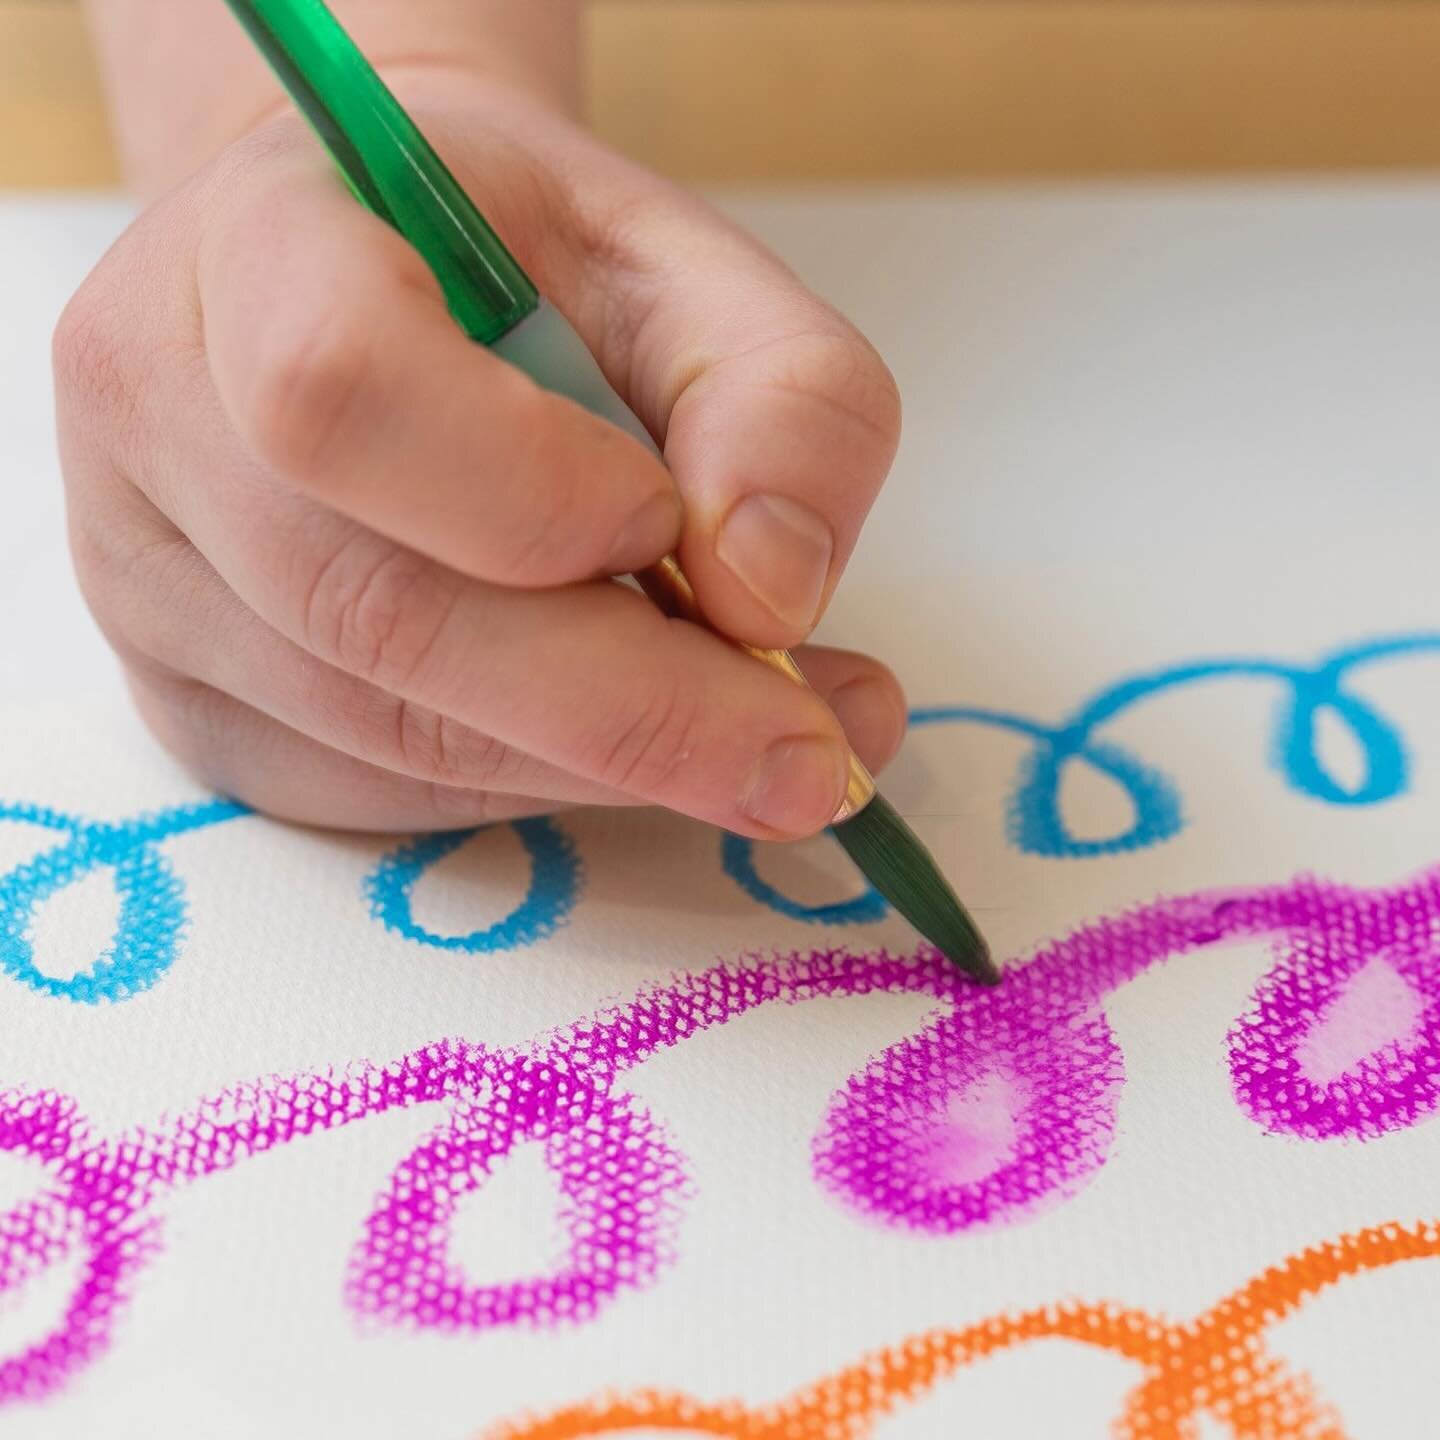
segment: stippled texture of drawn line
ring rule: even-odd
[[[231,802],[214,800],[114,822],[100,822],[38,806],[23,804],[0,805],[0,820],[40,827],[65,838],[0,876],[0,965],[10,977],[44,994],[86,1004],[127,999],[152,987],[175,961],[185,927],[186,907],[184,885],[159,847],[167,839],[229,821],[248,812]],[[112,943],[86,968],[64,979],[44,974],[35,963],[32,926],[39,907],[58,892],[99,868],[109,869],[120,900],[119,922]]]
[[[531,861],[531,876],[525,897],[510,914],[486,928],[461,935],[443,935],[430,931],[415,921],[412,908],[413,889],[429,869],[457,851],[480,831],[447,832],[420,837],[387,854],[364,882],[373,917],[402,937],[433,948],[470,953],[486,953],[523,947],[548,937],[569,918],[581,886],[581,868],[573,841],[557,823],[543,816],[509,822]]]
[[[1011,966],[1001,988],[976,988],[929,946],[907,956],[823,951],[724,965],[674,978],[521,1046],[495,1051],[459,1040],[436,1043],[395,1062],[240,1084],[180,1116],[109,1139],[92,1134],[71,1100],[48,1091],[0,1094],[0,1147],[39,1161],[47,1178],[39,1195],[0,1217],[0,1294],[73,1255],[81,1272],[61,1325],[0,1367],[0,1401],[51,1392],[107,1345],[120,1304],[160,1238],[151,1208],[162,1195],[309,1134],[408,1106],[436,1105],[438,1125],[395,1167],[352,1251],[346,1300],[355,1312],[393,1323],[452,1332],[589,1320],[616,1297],[653,1282],[674,1257],[689,1173],[678,1144],[622,1082],[626,1073],[697,1034],[764,1006],[879,993],[928,995],[939,1003],[919,1029],[881,1052],[836,1092],[812,1145],[814,1177],[838,1202],[874,1223],[940,1237],[1021,1221],[1075,1193],[1107,1161],[1125,1065],[1102,1008],[1108,995],[1149,968],[1233,939],[1268,937],[1276,959],[1229,1035],[1230,1082],[1239,1107],[1266,1131],[1307,1141],[1370,1138],[1425,1120],[1440,1101],[1440,869],[1395,886],[1362,891],[1314,880],[1177,897],[1086,925]],[[471,1281],[449,1254],[456,1208],[522,1145],[536,1145],[557,1183],[566,1250],[549,1274],[500,1286]]]
[[[41,994],[82,1004],[126,1001],[153,987],[175,962],[183,942],[188,915],[185,883],[161,848],[165,841],[249,815],[247,807],[221,798],[116,821],[97,821],[28,803],[0,804],[0,820],[58,833],[60,840],[0,876],[0,970]],[[572,840],[555,821],[537,817],[512,823],[532,866],[526,895],[511,913],[484,929],[460,936],[436,935],[416,922],[410,906],[414,888],[426,871],[479,832],[473,830],[420,837],[386,854],[364,883],[373,918],[406,938],[432,947],[478,953],[518,948],[544,940],[566,921],[579,895],[582,871]],[[46,974],[36,962],[33,930],[39,909],[61,891],[99,869],[108,870],[121,902],[116,929],[109,945],[86,968],[64,977]]]
[[[987,1319],[963,1328],[932,1330],[864,1358],[775,1404],[751,1409],[737,1401],[706,1403],[683,1394],[657,1390],[598,1397],[547,1416],[490,1427],[479,1440],[574,1440],[672,1430],[730,1440],[871,1440],[882,1417],[923,1399],[941,1382],[992,1355],[1041,1339],[1060,1338],[1122,1356],[1143,1371],[1110,1431],[1116,1440],[1194,1440],[1196,1417],[1208,1415],[1234,1440],[1346,1440],[1341,1418],[1320,1397],[1312,1380],[1266,1350],[1264,1333],[1317,1294],[1357,1274],[1440,1254],[1440,1222],[1377,1225],[1312,1247],[1263,1272],[1192,1321],[1178,1322],[1118,1304],[1071,1301]]]

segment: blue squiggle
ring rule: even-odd
[[[1055,858],[1085,858],[1129,852],[1161,843],[1179,833],[1184,822],[1180,792],[1170,777],[1115,743],[1097,739],[1095,732],[1113,718],[1157,694],[1219,679],[1240,678],[1278,680],[1288,691],[1277,715],[1272,759],[1290,788],[1326,803],[1355,806],[1380,803],[1404,792],[1410,775],[1400,730],[1366,701],[1342,687],[1346,676],[1365,665],[1394,658],[1440,652],[1440,633],[1416,633],[1340,647],[1309,668],[1262,659],[1238,658],[1184,664],[1125,679],[1100,691],[1056,726],[1016,714],[973,707],[937,707],[912,710],[911,725],[974,724],[1018,734],[1030,742],[1007,807],[1007,831],[1012,844],[1025,853]],[[1100,838],[1083,838],[1072,833],[1062,813],[1061,794],[1067,764],[1086,764],[1121,787],[1130,800],[1134,820],[1124,832]],[[844,906],[801,907],[759,879],[749,841],[725,837],[724,868],[756,901],[793,918],[833,924],[861,923],[885,912],[861,914]],[[1327,711],[1347,729],[1365,764],[1359,783],[1347,787],[1323,764],[1318,751],[1318,723]]]
[[[759,874],[755,866],[753,843],[742,837],[727,833],[722,837],[722,867],[753,898],[771,909],[801,921],[829,924],[863,924],[881,919],[889,912],[889,905],[876,889],[869,885],[861,895],[847,900],[808,907],[792,899],[770,885]]]
[[[157,845],[163,840],[228,821],[248,813],[244,807],[226,800],[213,800],[114,822],[98,822],[30,804],[0,804],[0,819],[43,827],[70,837],[0,876],[0,968],[20,982],[41,993],[83,1004],[123,1000],[150,988],[173,963],[186,920],[185,887]],[[34,962],[33,919],[42,902],[101,866],[110,868],[121,903],[117,928],[112,942],[86,970],[64,980],[43,973]]]
[[[1275,723],[1273,761],[1291,788],[1325,803],[1356,806],[1379,803],[1404,791],[1410,779],[1403,739],[1396,725],[1343,685],[1353,670],[1384,660],[1440,651],[1440,632],[1380,639],[1339,649],[1309,668],[1261,659],[1233,659],[1181,665],[1123,680],[1099,692],[1056,726],[1012,713],[969,707],[922,708],[911,713],[913,725],[973,724],[1017,734],[1029,743],[1007,807],[1009,840],[1025,853],[1061,858],[1113,855],[1161,843],[1180,831],[1184,818],[1179,790],[1166,774],[1095,732],[1110,720],[1156,694],[1220,678],[1277,680],[1287,691]],[[174,961],[186,922],[185,886],[158,847],[159,841],[246,815],[246,807],[224,799],[104,823],[30,804],[0,804],[0,818],[56,831],[66,839],[0,876],[0,969],[34,990],[81,1004],[125,999],[150,988]],[[462,845],[475,830],[413,840],[386,856],[365,882],[374,917],[418,944],[482,954],[527,945],[547,937],[568,918],[578,898],[582,871],[572,840],[553,821],[533,818],[513,824],[531,859],[532,875],[526,897],[511,915],[484,930],[457,936],[436,935],[415,922],[410,905],[414,886],[430,867]],[[33,959],[33,924],[37,908],[59,891],[101,866],[111,869],[122,907],[114,939],[88,969],[66,980],[43,974]],[[727,835],[722,850],[723,869],[758,903],[794,919],[827,924],[866,924],[886,914],[885,902],[872,888],[851,900],[805,907],[760,878],[749,841]],[[1120,786],[1132,803],[1133,822],[1120,833],[1096,839],[1075,836],[1065,821],[1060,802],[1066,765],[1085,764]],[[1327,712],[1348,731],[1365,765],[1360,781],[1348,787],[1326,768],[1318,752],[1318,724]]]
[[[432,866],[454,852],[480,831],[473,829],[418,837],[386,855],[364,882],[373,917],[404,938],[436,948],[471,953],[486,953],[522,947],[548,937],[568,918],[580,891],[581,867],[572,838],[553,820],[541,817],[510,822],[531,860],[531,880],[526,895],[514,912],[487,928],[462,935],[440,935],[421,926],[413,917],[412,898],[415,885]]]

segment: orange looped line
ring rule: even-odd
[[[1113,1427],[1118,1440],[1193,1440],[1192,1420],[1203,1411],[1226,1427],[1235,1440],[1345,1440],[1339,1418],[1316,1395],[1307,1376],[1290,1371],[1264,1348],[1262,1333],[1320,1291],[1347,1276],[1440,1254],[1440,1222],[1414,1224],[1387,1223],[1314,1246],[1268,1269],[1190,1323],[1176,1323],[1112,1304],[1068,1302],[1011,1316],[995,1316],[963,1329],[931,1331],[869,1356],[774,1405],[752,1410],[737,1402],[705,1404],[682,1394],[646,1390],[623,1396],[601,1396],[544,1418],[504,1423],[487,1431],[482,1440],[576,1440],[637,1430],[674,1430],[732,1440],[868,1440],[879,1417],[923,1396],[942,1380],[991,1354],[1048,1336],[1075,1340],[1124,1356],[1146,1369]]]

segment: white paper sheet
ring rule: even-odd
[[[728,197],[727,204],[868,330],[899,374],[909,418],[901,459],[822,636],[883,654],[906,680],[919,722],[885,787],[958,881],[1013,973],[996,993],[970,991],[857,889],[833,844],[758,851],[669,817],[586,814],[420,844],[295,831],[216,805],[158,753],[135,720],[69,581],[48,404],[47,333],[68,292],[124,219],[114,203],[17,201],[0,206],[0,422],[6,482],[0,537],[0,1428],[13,1437],[462,1437],[705,1434],[748,1440],[1089,1437],[1432,1437],[1440,1426],[1440,1121],[1440,620],[1434,552],[1440,529],[1440,187],[1399,184]]]

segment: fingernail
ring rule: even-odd
[[[606,574],[615,575],[628,574],[651,564],[673,549],[680,531],[681,513],[678,497],[672,492],[661,492],[650,498],[622,525],[603,567]]]
[[[738,806],[745,815],[782,835],[799,836],[816,832],[829,823],[841,805],[847,780],[848,758],[843,747],[835,741],[817,736],[792,737],[772,743],[757,763]]]
[[[807,507],[786,497],[758,494],[738,502],[723,524],[716,544],[716,555],[776,617],[790,627],[807,631],[816,623],[833,556],[834,538],[828,523]]]

